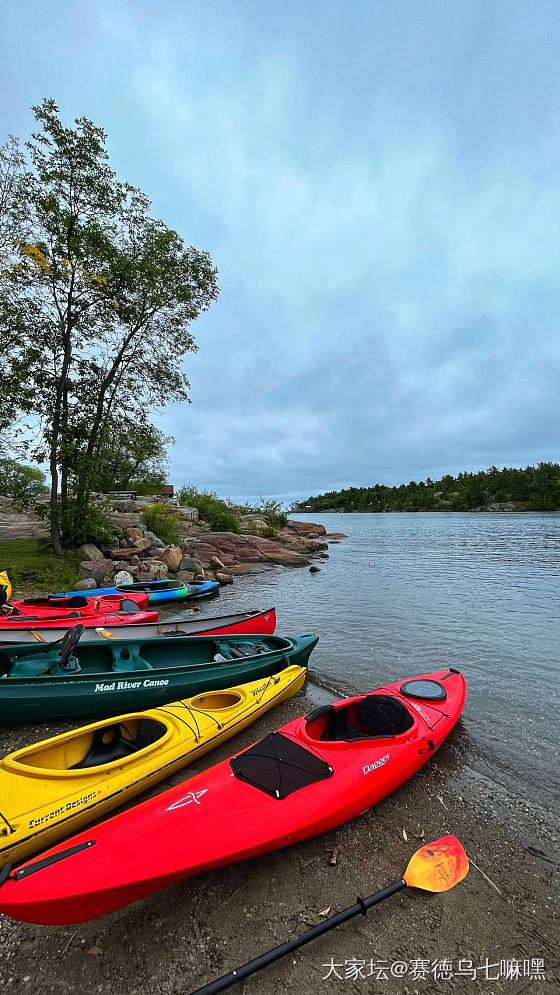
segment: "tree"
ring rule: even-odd
[[[95,476],[96,490],[103,492],[124,489],[132,486],[131,482],[151,482],[156,489],[166,482],[167,470],[167,446],[175,440],[148,422],[147,418],[134,420],[124,415],[119,419],[113,416],[107,424],[97,449],[97,466]]]
[[[34,110],[40,129],[26,145],[27,159],[12,160],[12,179],[4,210],[12,237],[4,256],[0,295],[0,319],[5,345],[0,361],[0,400],[39,426],[39,438],[32,455],[48,459],[51,478],[50,511],[51,543],[56,553],[63,553],[63,539],[72,539],[72,522],[81,520],[96,482],[99,460],[115,418],[124,411],[130,422],[145,423],[146,411],[170,401],[188,401],[189,384],[180,366],[186,353],[197,348],[189,326],[218,296],[217,272],[208,253],[187,246],[176,232],[149,216],[150,200],[130,184],[119,182],[109,166],[105,132],[85,117],[76,120],[74,129],[63,126],[55,101],[46,100]]]
[[[31,502],[39,496],[48,492],[45,475],[40,469],[34,468],[10,458],[0,458],[0,486],[2,494],[13,499],[17,503],[24,505]]]

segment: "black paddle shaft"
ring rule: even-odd
[[[214,995],[234,985],[300,947],[360,914],[365,915],[370,908],[406,887],[406,882],[402,879],[364,899],[358,898],[356,904],[330,917],[299,935],[275,947],[241,966],[228,974],[217,979],[191,993],[191,995]]]

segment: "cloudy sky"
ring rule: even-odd
[[[33,125],[30,105],[54,96],[67,123],[83,113],[106,128],[113,168],[152,197],[154,212],[195,246],[209,250],[220,272],[220,299],[194,328],[200,351],[184,364],[192,384],[192,406],[166,408],[159,423],[175,435],[171,477],[237,499],[270,496],[287,500],[345,486],[405,482],[448,472],[559,459],[560,369],[560,6],[556,0],[273,0],[80,0],[27,0],[0,8],[2,133],[26,137]]]

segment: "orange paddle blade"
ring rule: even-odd
[[[448,835],[424,846],[413,855],[403,877],[407,885],[433,892],[444,892],[452,888],[466,877],[469,869],[469,863],[466,853],[459,840],[454,835]]]

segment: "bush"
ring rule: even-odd
[[[112,531],[110,522],[111,504],[106,500],[92,499],[84,512],[78,505],[75,499],[70,498],[63,513],[59,504],[59,523],[65,546],[77,547],[90,542],[100,545],[111,543]],[[50,505],[35,503],[34,510],[37,515],[44,520],[49,521],[50,517]]]
[[[278,531],[286,525],[288,521],[288,515],[283,509],[282,503],[269,499],[260,498],[260,505],[238,505],[239,510],[243,515],[258,514],[267,520],[268,524],[268,528],[254,531],[250,530],[251,534],[257,534],[267,538],[276,539],[278,535]]]
[[[179,500],[181,505],[189,505],[197,509],[201,518],[208,522],[213,531],[225,531],[240,534],[240,529],[238,519],[223,501],[214,492],[199,492],[194,486],[186,485],[179,491]]]
[[[178,527],[180,516],[171,506],[160,503],[150,505],[146,505],[142,506],[142,520],[148,530],[152,532],[160,539],[167,544],[172,544],[176,545],[180,544],[180,537]]]

